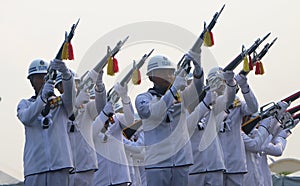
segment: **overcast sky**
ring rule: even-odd
[[[148,21],[163,22],[183,28],[195,35],[199,35],[203,28],[203,21],[209,22],[216,11],[226,4],[226,6],[213,31],[215,39],[215,45],[209,50],[219,66],[223,67],[239,54],[243,44],[248,48],[258,37],[262,37],[269,32],[273,33],[266,42],[278,37],[277,41],[263,60],[265,71],[264,76],[249,75],[249,83],[257,97],[260,105],[273,101],[277,101],[299,90],[299,59],[300,27],[299,22],[300,14],[299,9],[300,1],[294,0],[284,1],[264,0],[240,1],[242,0],[214,1],[195,0],[189,1],[155,0],[149,1],[134,0],[98,1],[82,1],[78,3],[71,1],[61,1],[55,0],[49,1],[27,0],[29,1],[2,0],[0,8],[0,21],[1,61],[0,76],[2,87],[0,93],[1,100],[0,105],[0,117],[2,121],[0,127],[0,145],[1,149],[0,164],[0,169],[19,179],[23,180],[23,164],[24,130],[23,126],[16,117],[16,110],[18,102],[23,98],[28,98],[33,94],[33,90],[29,82],[26,78],[29,64],[33,59],[40,58],[48,61],[55,57],[64,37],[64,31],[69,31],[71,25],[79,18],[81,19],[73,39],[74,52],[76,60],[67,64],[72,68],[82,72],[89,69],[77,69],[83,57],[96,41],[112,31],[130,24]],[[296,127],[288,140],[287,147],[282,157],[300,158],[299,141],[300,129]],[[149,50],[141,51],[137,46],[127,47],[121,55],[130,57],[122,66],[130,65],[133,58],[137,59]],[[182,54],[178,48],[169,46],[164,48],[161,43],[153,43],[153,47],[148,43],[146,48],[156,48],[156,53],[174,51],[173,61],[177,61]],[[164,34],[164,30],[155,26],[151,31]],[[120,38],[115,38],[111,45],[115,44]],[[130,35],[140,34],[133,31]],[[177,32],[168,32],[169,36]],[[184,40],[178,34],[178,40]],[[106,83],[109,89],[112,84]]]

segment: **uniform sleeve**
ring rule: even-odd
[[[272,141],[273,142],[268,143],[264,149],[263,150],[266,154],[274,156],[281,156],[285,148],[286,144],[286,139],[283,138],[278,136],[279,137],[275,137]]]
[[[199,120],[204,117],[204,116],[210,109],[206,107],[202,101],[201,101],[192,113],[187,117],[187,122],[188,128],[190,135],[193,132],[196,127]]]
[[[236,85],[234,86],[230,86],[226,84],[225,94],[227,99],[226,106],[227,109],[232,105],[235,99],[236,95]]]
[[[106,98],[106,90],[104,89],[105,90],[100,92],[96,91],[95,92],[95,104],[98,114],[101,112],[106,104],[107,99]]]
[[[93,100],[89,101],[86,105],[86,111],[88,112],[89,116],[92,120],[95,120],[98,115],[99,115],[96,108],[96,104],[95,100]]]
[[[149,93],[144,93],[137,96],[135,101],[135,105],[138,113],[141,119],[150,119],[154,121],[160,120],[163,118],[165,118],[167,109],[173,104],[174,98],[171,93],[169,89],[165,95],[160,98],[162,99],[157,99],[154,97]]]
[[[204,78],[202,74],[202,77],[200,79],[194,78],[193,79],[190,85],[183,90],[180,95],[184,101],[184,106],[187,108],[193,108],[193,106],[191,106],[195,104],[196,103],[194,102],[199,103],[199,97],[202,91],[203,87]]]
[[[104,125],[108,118],[107,115],[106,117],[102,111],[97,117],[93,123],[92,125],[93,127],[93,138],[95,139],[101,131],[101,130],[104,126]]]
[[[242,104],[242,111],[243,115],[249,115],[254,113],[257,112],[258,108],[258,103],[256,98],[254,94],[250,88],[248,93],[243,94],[243,96],[245,100],[246,104]]]
[[[62,98],[63,104],[67,112],[67,115],[70,116],[73,114],[73,109],[75,106],[76,97],[75,82],[73,76],[68,80],[64,80],[64,78],[62,81],[64,89],[64,93],[62,94]]]
[[[128,126],[129,126],[134,123],[134,113],[133,108],[131,102],[131,100],[129,103],[125,103],[125,105],[123,102],[123,113],[121,114],[116,114],[117,119],[118,119],[121,124],[122,128]]]
[[[125,139],[124,141],[123,139],[125,149],[131,153],[136,154],[138,154],[142,152],[144,147],[145,146],[140,146],[135,143],[137,142],[133,142]]]
[[[33,121],[37,119],[37,118],[41,113],[45,105],[40,96],[38,96],[36,100],[34,102],[30,102],[30,101],[24,99],[19,102],[17,109],[17,116],[22,123],[27,126],[30,126],[33,122]]]
[[[267,138],[269,134],[266,128],[262,127],[260,127],[259,126],[258,131],[254,137],[255,138],[252,138],[247,135],[242,131],[242,137],[244,142],[245,148],[246,150],[251,152],[256,153],[260,151],[262,147],[262,145]]]

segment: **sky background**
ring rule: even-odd
[[[299,59],[300,27],[299,23],[300,13],[299,9],[300,1],[296,0],[281,1],[277,0],[254,0],[250,1],[240,0],[229,0],[225,1],[215,0],[206,1],[202,0],[182,1],[167,0],[161,1],[156,0],[148,1],[137,0],[93,1],[83,1],[76,3],[72,1],[44,1],[30,0],[26,1],[6,0],[1,0],[0,13],[0,39],[1,63],[0,73],[1,89],[0,116],[1,120],[0,129],[0,170],[5,172],[23,181],[23,164],[24,128],[16,116],[17,103],[23,98],[29,98],[34,94],[30,82],[26,79],[29,63],[38,57],[48,61],[54,58],[64,38],[64,31],[69,31],[71,25],[79,18],[81,19],[72,42],[76,60],[67,64],[72,68],[76,70],[85,54],[95,41],[113,30],[129,24],[146,21],[156,21],[170,23],[186,29],[197,36],[202,30],[204,21],[209,22],[216,11],[226,4],[226,6],[213,31],[216,45],[209,49],[220,67],[224,67],[241,52],[241,45],[250,46],[258,38],[271,31],[271,35],[261,47],[267,42],[271,42],[277,36],[277,41],[262,61],[266,72],[263,76],[248,75],[249,83],[257,97],[260,106],[273,101],[277,101],[299,90]],[[300,129],[296,127],[288,139],[287,148],[281,158],[300,158],[299,140]],[[155,53],[162,53],[166,51],[163,47],[155,45],[149,46],[149,50],[141,51],[136,48],[124,49],[123,58],[130,55],[130,59],[124,59],[124,66],[131,64],[133,58],[138,59],[152,48],[160,48]],[[172,57],[177,62],[182,54],[178,49]],[[153,31],[165,33],[159,28],[153,28]],[[117,41],[123,38],[118,38],[110,44],[114,46]],[[112,87],[106,81],[107,88]],[[300,101],[296,101],[293,105],[298,105]],[[89,69],[79,69],[84,72]],[[239,67],[237,73],[243,66]]]

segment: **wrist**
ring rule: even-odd
[[[62,80],[67,81],[71,79],[72,77],[72,73],[68,70],[62,73]]]
[[[129,104],[130,102],[130,97],[126,95],[126,96],[121,97],[122,103],[125,104]]]
[[[202,70],[194,70],[193,73],[193,77],[197,79],[201,79],[203,76],[203,71],[201,67],[200,69]]]
[[[40,97],[44,104],[45,103],[46,105],[47,101],[45,101],[45,98],[43,98],[42,94]]]
[[[177,89],[172,85],[170,89],[169,89],[172,95],[175,100],[178,100],[177,93]]]
[[[202,101],[204,105],[205,105],[208,110],[211,110],[210,104],[208,104],[204,101],[206,100],[204,100]]]
[[[97,83],[95,87],[95,91],[99,93],[103,92],[105,90],[105,86],[104,83]]]
[[[240,86],[241,90],[243,94],[246,94],[250,92],[250,88],[249,85],[243,85],[245,86]]]
[[[232,79],[227,81],[226,80],[226,84],[230,87],[235,87],[236,86],[236,82]]]

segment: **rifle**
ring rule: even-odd
[[[65,32],[65,39],[56,56],[55,59],[60,59],[60,60],[64,59],[68,59],[68,57],[70,57],[70,59],[73,59],[73,54],[72,47],[71,43],[70,43],[74,35],[75,31],[76,28],[80,20],[79,18],[78,21],[74,24],[73,24],[69,33]],[[59,96],[55,96],[54,92],[49,92],[47,102],[44,108],[41,113],[42,116],[44,117],[42,122],[43,128],[43,129],[47,129],[48,128],[50,123],[51,123],[50,119],[47,117],[45,117],[49,114],[50,110],[56,107],[62,103],[61,97]],[[56,70],[52,69],[51,66],[51,64],[47,70],[47,74],[45,76],[45,82],[50,79],[54,81],[55,81],[57,74]],[[62,54],[66,51],[63,50],[69,50],[71,56],[66,57]]]
[[[108,59],[111,57],[113,57],[119,52],[121,48],[128,39],[130,37],[128,36],[122,41],[120,40],[112,50],[111,50],[109,46],[108,46],[106,55],[100,60],[100,62],[92,69],[98,73],[105,67],[108,62]],[[94,85],[94,84],[91,78],[87,76],[87,75],[89,71],[88,71],[84,73],[80,79],[80,82],[78,87],[77,94],[78,95],[81,90],[86,90],[84,89],[91,90]]]
[[[277,103],[271,102],[261,107],[260,110],[259,115],[254,118],[253,118],[242,124],[242,130],[246,133],[244,134],[249,134],[252,130],[257,124],[257,123],[266,118],[272,116],[277,115],[277,110],[281,108],[276,104]],[[289,104],[294,101],[300,97],[300,91],[297,92],[286,98],[281,100]],[[290,111],[297,110],[293,108],[294,109]],[[297,111],[293,111],[295,112]]]
[[[225,6],[225,4],[224,4],[219,12],[216,12],[208,26],[206,28],[206,23],[204,23],[204,29],[194,44],[190,50],[191,51],[195,53],[200,54],[201,50],[201,46],[202,46],[205,34],[207,31],[211,31],[215,25],[217,21]],[[177,75],[184,69],[187,75],[190,72],[191,68],[191,67],[190,63],[192,59],[187,55],[185,54],[180,60],[177,65],[177,71],[174,73]]]
[[[226,66],[223,70],[223,72],[228,71],[233,71],[243,60],[246,55],[249,54],[253,53],[259,46],[271,33],[268,33],[267,35],[263,37],[263,39],[258,38],[250,48],[246,50],[244,46],[242,48],[242,52]],[[206,85],[203,90],[199,97],[199,102],[201,102],[204,98],[206,94],[206,90],[207,92],[210,88],[209,85]]]
[[[125,139],[129,139],[127,140],[131,139],[132,136],[139,128],[140,127],[142,126],[142,121],[143,120],[139,119],[129,126],[124,128],[122,131],[123,136],[127,138]]]
[[[72,26],[68,35],[66,31],[65,34],[65,39],[58,52],[55,58],[56,59],[61,59],[59,60],[66,59],[68,58],[64,58],[63,54],[65,45],[68,44],[70,45],[70,43],[74,35],[75,31],[76,28],[80,20],[79,18],[78,21],[74,24]],[[49,79],[55,80],[57,75],[57,74],[56,70],[53,70],[50,65],[48,69],[47,68],[47,73],[45,77],[45,81],[47,81]],[[73,57],[72,55],[71,60]]]
[[[121,86],[123,86],[129,83],[130,80],[135,69],[140,69],[144,64],[147,59],[152,53],[154,50],[153,48],[148,54],[144,54],[137,64],[135,64],[135,60],[133,66],[127,73],[120,82]],[[114,89],[113,87],[108,91],[107,96],[107,101],[111,101],[112,103],[116,103],[119,99],[120,98],[117,93]]]
[[[277,40],[277,36],[271,43],[267,43],[261,51],[261,52],[255,55],[254,54],[253,60],[252,58],[253,64],[254,65],[255,65],[257,61],[261,60],[272,46],[275,42]],[[242,70],[238,73],[241,74],[242,74],[246,76],[250,71],[247,72],[243,70]],[[255,52],[253,53],[255,54]]]
[[[120,82],[121,86],[123,86],[126,84],[128,84],[131,78],[134,71],[134,70],[138,69],[137,70],[141,68],[147,59],[152,53],[154,50],[153,48],[148,54],[144,54],[137,64],[136,65],[134,60],[133,66],[122,79]],[[108,91],[107,96],[107,102],[112,102],[113,104],[117,103],[117,102],[120,98],[116,91],[115,92],[114,87],[113,87]],[[132,128],[133,129],[129,132],[129,131],[131,128],[129,127],[125,127],[123,130],[123,134],[130,133],[130,134],[127,135],[130,136],[134,134],[134,133],[141,125],[139,122],[136,122],[131,125]],[[111,114],[106,122],[106,123],[111,122],[109,123],[114,123],[113,115]],[[104,126],[101,131],[103,133],[105,133],[106,130]],[[124,129],[128,132],[126,132],[124,133]],[[128,139],[127,136],[123,135]],[[134,130],[135,131],[133,132],[132,130]]]

